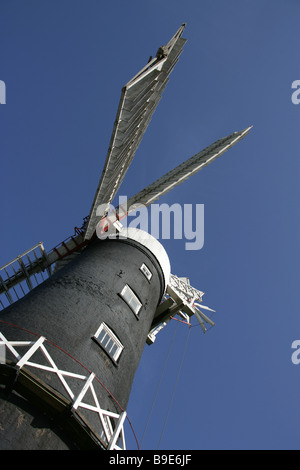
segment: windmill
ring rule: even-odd
[[[111,209],[112,204],[166,86],[170,75],[181,53],[186,40],[182,38],[184,23],[166,45],[159,48],[155,56],[123,87],[105,163],[89,214],[71,236],[48,251],[39,243],[0,268],[0,306],[3,310],[0,317],[0,379],[3,419],[9,420],[10,426],[5,445],[11,448],[71,448],[126,449],[124,430],[127,404],[134,375],[146,341],[151,346],[159,332],[176,314],[189,323],[191,315],[195,315],[203,331],[215,324],[202,310],[212,310],[202,304],[203,292],[191,286],[188,279],[172,274],[168,256],[161,244],[149,234],[139,229],[124,228],[121,221],[131,212],[142,206],[146,207],[216,159],[247,135],[250,127],[221,139],[190,158],[129,199],[126,205]],[[25,417],[16,432],[12,419],[18,420],[20,409]],[[38,436],[32,423],[40,420],[41,431]]]

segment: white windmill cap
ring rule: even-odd
[[[148,249],[154,256],[158,262],[161,268],[164,277],[165,289],[166,289],[169,283],[171,268],[169,258],[165,249],[161,243],[154,237],[145,231],[136,228],[130,227],[123,227],[121,231],[117,234],[118,238],[131,239]],[[116,235],[113,234],[108,237],[111,238],[115,238]]]

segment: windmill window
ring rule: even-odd
[[[145,276],[148,280],[149,281],[151,280],[152,274],[152,273],[148,267],[143,263],[141,267],[140,268],[140,269]]]
[[[142,306],[142,304],[136,295],[128,285],[125,285],[120,294],[123,299],[128,305],[137,316]]]
[[[117,361],[123,349],[124,348],[122,344],[116,336],[105,323],[102,323],[94,336],[97,341],[111,358],[115,361]]]

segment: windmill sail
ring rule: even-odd
[[[104,167],[90,212],[84,236],[85,240],[89,240],[94,233],[96,225],[100,218],[96,216],[96,211],[99,204],[105,204],[109,207],[127,171],[161,97],[163,91],[167,84],[169,76],[178,60],[186,40],[180,37],[186,25],[184,23],[171,39],[166,46],[160,47],[155,57],[147,63],[145,67],[123,87],[116,118]]]
[[[247,135],[252,126],[251,126],[241,131],[233,133],[227,137],[220,139],[213,144],[201,151],[172,170],[138,193],[127,201],[128,209],[135,210],[139,205],[148,206],[156,200],[183,182],[220,156]]]
[[[107,225],[114,222],[117,219],[121,219],[139,207],[144,206],[148,206],[175,187],[183,182],[220,156],[248,134],[252,126],[251,126],[239,132],[235,132],[228,136],[220,139],[181,164],[161,177],[157,180],[126,201],[126,206],[125,208],[121,206],[116,209],[116,214],[110,214],[108,218]],[[104,223],[102,227],[107,227]]]

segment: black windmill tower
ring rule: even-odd
[[[187,321],[194,314],[205,332],[207,324],[215,324],[203,313],[202,292],[192,287],[187,278],[179,278],[171,273],[169,258],[163,247],[154,237],[142,230],[122,227],[122,218],[140,206],[147,206],[221,155],[247,134],[250,128],[221,139],[181,164],[127,201],[127,205],[110,212],[110,207],[136,151],[186,41],[182,36],[184,23],[165,46],[160,47],[156,55],[123,88],[105,164],[90,212],[82,227],[75,230],[75,234],[47,252],[41,242],[0,269],[0,420],[0,449],[125,449],[124,423],[127,417],[126,409],[134,376],[146,342],[152,345],[158,332],[175,314]]]

